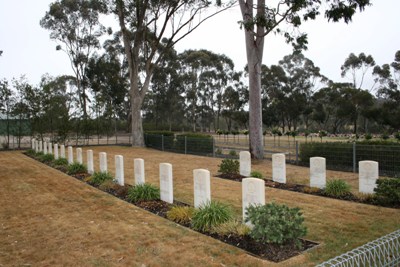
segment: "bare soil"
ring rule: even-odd
[[[305,222],[309,230],[306,238],[322,244],[316,248],[278,264],[253,257],[241,250],[173,223],[89,186],[56,170],[39,163],[17,152],[2,152],[0,156],[0,230],[0,265],[9,266],[174,266],[312,266],[395,230],[400,227],[400,210],[378,207],[270,188],[266,188],[267,202],[273,201],[300,207],[305,217]],[[98,152],[107,152],[109,171],[114,174],[114,155],[124,155],[125,178],[128,183],[133,183],[133,158],[141,158],[145,159],[146,181],[158,185],[159,181],[158,174],[159,163],[166,162],[173,164],[174,186],[174,195],[177,200],[193,205],[193,168],[208,168],[213,175],[211,187],[212,198],[233,205],[239,217],[241,213],[241,183],[215,178],[221,159],[169,153],[148,149],[124,147],[91,147],[94,151],[96,169],[98,170]],[[307,184],[308,169],[287,165],[288,181]],[[328,171],[328,179],[335,177],[345,179],[357,189],[357,174]],[[252,164],[253,169],[261,172],[267,177],[271,177],[271,161],[259,161]]]

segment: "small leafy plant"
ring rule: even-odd
[[[373,190],[376,194],[376,199],[377,199],[379,203],[383,204],[396,205],[400,205],[400,179],[398,178],[389,178],[387,179],[378,179],[376,183],[377,183],[377,187]]]
[[[44,163],[49,163],[53,161],[54,160],[54,156],[51,154],[42,154],[41,156],[40,154],[39,160]]]
[[[109,172],[94,172],[92,176],[90,177],[89,182],[97,186],[99,186],[105,182],[107,181],[111,181],[112,183],[113,177]]]
[[[211,233],[222,235],[227,235],[242,236],[240,237],[245,236],[250,234],[251,228],[248,226],[242,223],[237,220],[231,220],[226,222],[213,227],[212,226]]]
[[[350,185],[346,182],[342,180],[336,179],[335,179],[327,182],[325,187],[324,192],[327,196],[336,197],[342,197],[351,194],[351,189]]]
[[[223,159],[220,165],[218,165],[219,169],[218,172],[222,173],[223,174],[239,174],[239,161],[234,159]]]
[[[167,217],[168,219],[180,224],[186,225],[190,224],[191,221],[195,210],[193,207],[185,206],[173,206],[167,213]]]
[[[257,178],[258,178],[262,179],[263,177],[261,172],[257,171],[253,171],[250,173],[250,177]]]
[[[290,208],[285,205],[281,205],[274,203],[270,203],[265,205],[251,206],[247,208],[247,215],[246,222],[250,222],[253,226],[253,227],[249,235],[256,240],[264,244],[273,243],[271,244],[283,245],[291,243],[294,243],[298,246],[300,246],[299,238],[303,236],[307,233],[307,228],[303,225],[304,219],[299,208]]]
[[[145,201],[159,200],[160,198],[160,189],[150,184],[144,183],[145,184],[140,184],[133,187],[129,189],[127,199],[128,197],[128,200],[134,203]]]
[[[54,165],[57,166],[67,166],[68,164],[68,160],[65,158],[59,158],[55,160],[54,161]]]
[[[67,170],[67,174],[72,175],[78,174],[81,173],[86,173],[87,171],[87,169],[85,165],[75,162],[68,166]]]
[[[195,210],[192,220],[191,225],[193,229],[204,232],[209,232],[212,228],[217,226],[230,220],[233,218],[233,213],[232,209],[228,206],[220,202],[216,201],[210,201],[199,207],[199,209]]]
[[[229,155],[234,157],[237,156],[237,152],[234,150],[230,150],[229,153]]]

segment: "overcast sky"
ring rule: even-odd
[[[372,0],[373,6],[369,7],[363,12],[355,15],[352,23],[347,25],[343,23],[327,23],[323,17],[315,21],[305,23],[301,29],[309,34],[309,50],[303,53],[321,69],[321,73],[333,80],[339,82],[350,81],[346,79],[342,79],[340,75],[340,67],[348,55],[353,52],[357,55],[362,52],[372,55],[378,65],[393,62],[395,51],[400,50],[400,21],[398,13],[400,9],[400,0]],[[67,55],[60,51],[55,50],[56,43],[49,38],[49,31],[41,28],[39,22],[49,8],[50,0],[20,0],[16,1],[6,0],[0,0],[0,50],[4,51],[0,59],[0,79],[5,78],[9,80],[25,74],[31,84],[38,84],[42,75],[48,73],[54,76],[72,73]],[[233,60],[237,70],[242,70],[246,63],[246,58],[244,42],[244,35],[237,22],[241,19],[239,7],[230,10],[211,19],[177,45],[176,49],[180,52],[186,49],[207,49],[217,53],[225,54]],[[291,53],[291,47],[285,44],[283,38],[272,35],[266,38],[263,64],[269,65],[275,64],[286,55]],[[366,89],[373,83],[370,76],[365,85]]]

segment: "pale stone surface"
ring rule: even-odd
[[[54,144],[54,157],[55,159],[59,159],[59,155],[58,144]]]
[[[246,179],[242,179],[242,202],[243,222],[244,222],[247,216],[246,215],[246,209],[251,205],[264,205],[265,203],[265,184],[264,180],[256,178],[244,178]]]
[[[89,174],[93,174],[94,172],[93,155],[93,150],[87,150],[87,169]]]
[[[124,186],[124,167],[123,156],[121,155],[116,155],[115,158],[115,167],[116,169],[115,174],[115,178],[118,184],[122,186]]]
[[[210,173],[208,170],[204,169],[195,169],[194,171],[193,169],[194,183],[194,204],[195,208],[197,208],[202,205],[207,203],[207,202],[211,201],[210,179]]]
[[[39,148],[39,141],[35,141],[35,152],[39,152],[40,151]]]
[[[310,187],[315,187],[323,189],[326,185],[326,159],[322,157],[311,157],[310,160]]]
[[[83,164],[82,152],[82,148],[77,148],[76,150],[77,162],[81,164]]]
[[[47,142],[43,142],[43,152],[44,154],[48,154],[47,148],[48,148]]]
[[[48,152],[49,154],[53,154],[52,148],[53,144],[51,142],[49,143],[48,144]]]
[[[281,183],[286,183],[286,170],[285,155],[283,154],[273,154],[272,157],[272,177],[273,181]]]
[[[134,159],[134,169],[135,185],[142,184],[146,183],[145,182],[145,173],[144,164],[144,160],[139,158],[135,158],[137,159]]]
[[[379,177],[379,166],[378,162],[374,161],[360,161],[359,164],[359,192],[364,193],[374,193],[374,189],[376,186],[376,181]]]
[[[43,150],[43,142],[41,141],[39,141],[39,152],[42,152]]]
[[[73,150],[72,146],[68,146],[67,152],[68,154],[68,164],[73,164],[74,160],[73,162]]]
[[[107,170],[107,153],[105,152],[100,152],[99,155],[99,161],[100,165],[99,163],[100,172],[107,172],[108,168]]]
[[[240,163],[240,175],[248,177],[249,175],[250,177],[251,169],[251,156],[250,152],[246,151],[242,151],[239,153]]]
[[[168,203],[173,203],[173,180],[172,169],[172,165],[168,163],[160,163],[159,167],[160,179],[160,199]]]
[[[32,146],[32,150],[36,150],[35,147],[35,140],[34,137],[31,141]]]
[[[66,158],[65,151],[65,145],[61,145],[60,148],[60,157],[62,158]]]

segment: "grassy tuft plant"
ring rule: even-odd
[[[190,224],[191,221],[195,210],[193,207],[185,206],[174,206],[166,214],[168,219],[173,221],[177,223],[185,225]]]
[[[222,173],[223,174],[239,174],[239,162],[238,160],[230,159],[223,159],[220,165],[218,165],[219,169],[218,172]]]
[[[25,152],[26,154],[26,155],[30,156],[34,156],[36,154],[35,150],[31,149],[30,149]]]
[[[234,150],[230,150],[229,153],[230,156],[235,156],[233,157],[237,156],[237,152]]]
[[[251,228],[248,226],[242,223],[237,220],[230,220],[230,221],[220,224],[216,226],[212,227],[211,232],[216,234],[223,235],[245,236],[250,234]]]
[[[87,169],[85,165],[75,162],[68,166],[67,170],[67,174],[72,175],[78,174],[81,173],[86,173],[87,171]]]
[[[48,163],[50,163],[54,160],[54,156],[51,154],[43,154],[39,156],[39,161],[40,161],[47,164]]]
[[[54,165],[57,166],[68,166],[68,160],[65,158],[59,158],[55,160],[54,161]]]
[[[106,181],[111,181],[113,180],[113,176],[108,172],[96,172],[90,177],[89,182],[97,186],[101,185],[102,184]]]
[[[342,197],[351,194],[351,188],[349,184],[343,180],[335,179],[327,182],[325,187],[324,192],[327,196],[336,197]]]
[[[253,171],[250,173],[250,177],[257,178],[258,178],[262,179],[263,177],[262,173],[258,171]]]
[[[303,225],[304,219],[299,208],[290,208],[285,205],[281,205],[273,203],[270,203],[265,205],[251,206],[247,208],[247,216],[246,221],[254,225],[250,233],[251,237],[264,244],[270,243],[280,245],[294,243],[299,246],[300,244],[298,239],[307,233],[307,228]]]
[[[128,200],[134,203],[144,201],[159,200],[160,198],[160,189],[150,184],[144,183],[145,184],[140,184],[133,187],[129,189],[127,199],[128,197]]]
[[[233,217],[233,213],[232,209],[228,206],[220,202],[216,201],[211,201],[199,207],[201,208],[195,210],[192,220],[191,225],[194,229],[199,231],[208,232],[213,228],[232,219]]]

